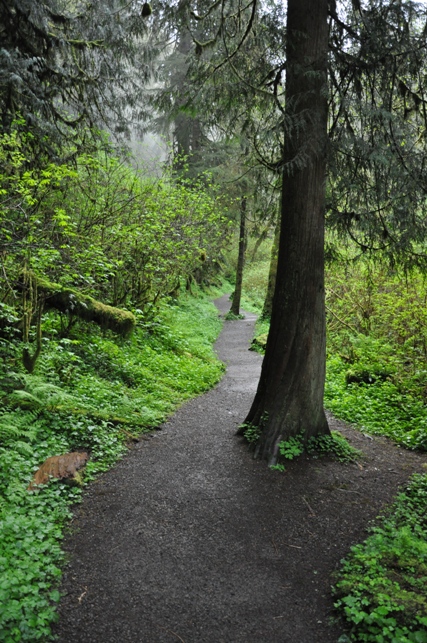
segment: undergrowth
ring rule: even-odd
[[[340,643],[348,643],[352,641],[359,643],[427,643],[427,476],[416,474],[398,495],[394,503],[370,531],[370,535],[364,542],[353,547],[341,567],[334,590],[336,598],[335,606],[350,626],[349,633],[339,639]]]
[[[279,447],[280,460],[292,460],[305,453],[315,458],[324,457],[329,457],[337,461],[344,463],[354,462],[362,456],[362,452],[352,447],[345,437],[339,431],[332,431],[330,435],[323,435],[309,438],[305,444],[303,434],[289,437],[288,439],[280,442]],[[280,471],[285,471],[285,467],[282,461],[269,467]]]
[[[337,417],[352,422],[366,432],[385,435],[406,448],[427,450],[427,320],[426,293],[424,277],[415,272],[405,277],[380,266],[373,266],[367,263],[330,266],[328,273],[327,300],[328,322],[328,353],[325,404]]]
[[[164,304],[150,322],[140,318],[133,336],[128,340],[120,340],[92,325],[79,323],[67,338],[60,338],[59,318],[49,315],[44,317],[44,347],[34,375],[22,374],[16,352],[8,344],[0,377],[0,398],[3,404],[0,414],[0,640],[5,643],[50,640],[50,623],[55,620],[55,605],[60,597],[57,588],[63,556],[60,544],[70,505],[80,500],[81,489],[54,481],[33,493],[26,490],[34,472],[47,457],[79,449],[86,449],[91,455],[85,474],[86,481],[108,468],[125,452],[130,440],[160,424],[179,403],[212,387],[220,378],[224,368],[212,352],[212,344],[221,328],[216,309],[203,298],[188,297],[177,303]]]

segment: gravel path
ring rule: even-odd
[[[256,317],[248,314],[245,320],[226,322],[216,347],[219,357],[229,365],[225,377],[213,390],[183,405],[161,430],[140,441],[117,466],[90,485],[75,516],[73,533],[65,542],[71,560],[65,571],[59,623],[55,629],[61,643],[278,643],[335,643],[343,630],[329,621],[333,613],[330,576],[352,543],[363,538],[367,521],[373,518],[414,470],[420,470],[425,457],[398,449],[383,439],[373,440],[332,419],[333,428],[340,428],[366,455],[362,465],[345,466],[332,462],[300,460],[289,463],[285,475],[269,470],[265,464],[254,460],[234,432],[247,413],[256,389],[262,358],[248,349]],[[215,302],[222,314],[230,308],[227,296]]]

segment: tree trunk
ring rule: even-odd
[[[276,463],[279,442],[302,432],[305,440],[314,435],[328,434],[329,430],[323,406],[326,353],[325,328],[324,257],[324,209],[327,129],[327,96],[328,0],[288,0],[287,29],[287,58],[284,166],[281,208],[281,228],[276,285],[272,309],[271,324],[261,376],[255,399],[245,423],[259,427],[261,434],[256,446],[255,456]]]
[[[240,305],[242,289],[243,273],[245,259],[246,239],[246,215],[247,199],[244,195],[241,200],[240,219],[239,241],[238,252],[238,259],[236,271],[236,279],[234,292],[230,312],[237,316],[240,314]]]
[[[185,112],[180,112],[174,117],[175,162],[175,166],[178,171],[182,171],[183,169],[194,168],[200,160],[200,153],[202,146],[202,128],[199,120]],[[181,86],[181,96],[178,100],[178,106],[181,107],[186,101],[186,75],[188,64],[186,61],[182,68],[175,71],[175,75],[174,82]],[[179,36],[178,49],[179,54],[185,59],[188,55],[191,49],[193,43],[191,34],[189,30],[185,29]],[[197,168],[192,172],[193,176],[198,174]]]
[[[275,289],[276,281],[278,257],[278,252],[280,236],[280,218],[279,216],[276,225],[273,243],[271,251],[271,255],[267,289],[261,316],[262,319],[270,319],[272,314],[273,298]]]

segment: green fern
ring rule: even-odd
[[[37,409],[43,407],[43,402],[38,398],[34,395],[25,390],[15,390],[7,396],[7,403],[13,408],[19,408],[27,410]]]
[[[19,454],[24,456],[33,457],[34,451],[34,447],[20,439],[16,440],[13,444],[13,449]],[[21,437],[28,437],[29,441],[33,441],[35,437],[35,432],[31,432],[27,431]]]
[[[19,442],[24,444],[24,440],[27,442],[32,442],[36,438],[37,428],[34,423],[37,418],[37,414],[33,412],[22,412],[4,412],[0,414],[0,444],[6,446]]]
[[[67,407],[71,408],[80,405],[76,398],[66,392],[56,385],[49,383],[36,376],[27,375],[23,377],[25,384],[25,388],[14,390],[6,396],[6,403],[13,408],[20,408],[28,410],[41,410],[43,409],[52,410],[58,407]]]

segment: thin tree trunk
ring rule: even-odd
[[[288,0],[287,31],[286,121],[281,213],[281,228],[276,286],[273,302],[270,331],[259,386],[251,409],[245,422],[259,427],[261,434],[256,446],[255,455],[272,463],[277,461],[279,442],[302,432],[306,440],[313,435],[328,434],[329,430],[323,406],[326,355],[324,269],[324,209],[327,129],[327,96],[328,0]]]
[[[246,238],[246,219],[247,197],[243,196],[241,200],[240,217],[239,243],[238,250],[238,259],[236,271],[236,279],[234,292],[230,312],[237,316],[240,312],[240,306],[242,290],[243,272],[245,260]]]

